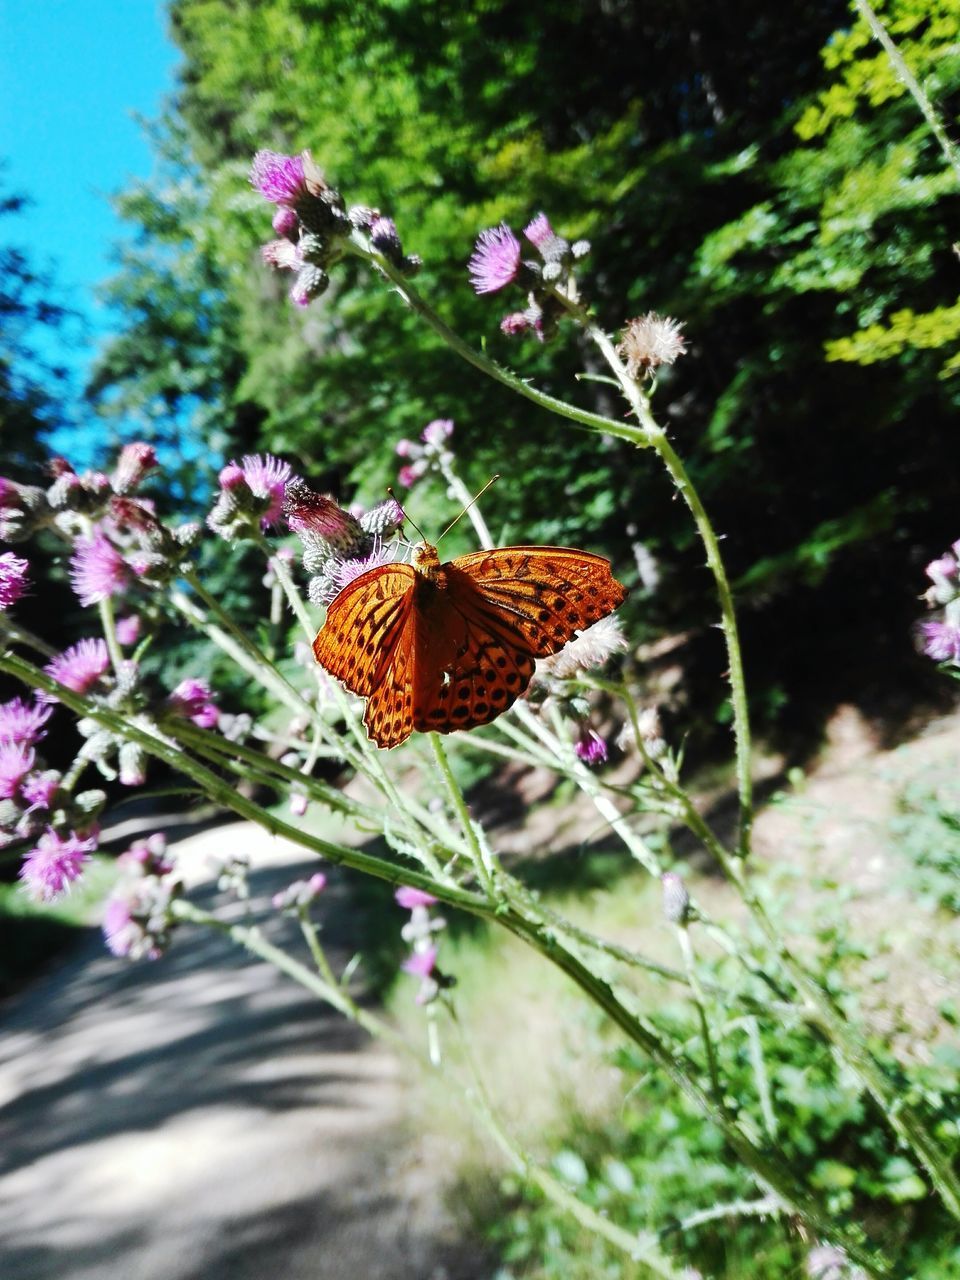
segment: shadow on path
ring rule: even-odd
[[[98,936],[90,936],[55,969],[4,1007],[0,1045],[0,1275],[6,1280],[434,1280],[479,1280],[490,1273],[456,1234],[438,1202],[440,1181],[400,1134],[404,1093],[393,1056],[277,972],[211,931],[181,926],[169,955],[155,964],[128,965],[106,954]],[[261,920],[270,940],[297,944],[297,925],[268,910],[271,893],[317,866],[244,823],[189,836],[177,852],[267,841],[271,865],[252,874],[250,905],[232,903],[231,915]],[[336,913],[341,893],[336,874],[323,900],[326,913]],[[203,904],[214,897],[209,882],[191,895]]]

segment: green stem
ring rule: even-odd
[[[721,1084],[711,1030],[708,1021],[704,994],[697,974],[695,960],[686,923],[679,923],[677,927],[677,935],[693,999],[697,1012],[716,1106],[721,1109],[725,1108],[723,1089]]]
[[[119,676],[124,661],[117,634],[112,600],[108,597],[99,601],[98,608],[104,637],[115,675]]]
[[[940,147],[947,162],[960,180],[960,153],[949,137],[931,101],[907,65],[902,55],[868,0],[854,0],[856,7],[885,51],[901,80],[916,103]]]
[[[25,644],[48,659],[56,656],[57,650],[28,629],[12,622],[6,615],[0,613],[0,641],[7,643],[12,642]]]
[[[441,337],[444,342],[462,358],[490,378],[541,407],[588,429],[626,440],[640,448],[649,444],[643,433],[630,425],[574,406],[541,391],[497,364],[462,340],[436,313],[408,280],[384,256],[369,252],[364,245],[351,243],[351,251],[375,266],[390,279],[400,297]]]
[[[497,869],[488,850],[479,839],[462,791],[451,769],[445,748],[439,734],[432,731],[429,736],[434,756],[454,808],[457,814],[477,877],[489,901],[495,901],[497,896],[495,880]]]

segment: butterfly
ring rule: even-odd
[[[609,560],[585,551],[549,546],[518,546],[472,552],[441,565],[436,547],[424,541],[414,549],[413,563],[388,563],[363,572],[334,598],[312,648],[319,664],[356,694],[368,698],[364,721],[370,738],[382,749],[400,745],[413,731],[446,733],[487,724],[509,708],[529,685],[537,658],[555,654],[580,631],[616,609],[626,596],[626,588],[612,577]]]

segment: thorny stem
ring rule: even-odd
[[[694,1004],[696,1008],[707,1061],[709,1075],[714,1094],[714,1102],[719,1109],[725,1109],[723,1090],[719,1075],[712,1035],[706,1011],[705,998],[696,969],[695,959],[686,924],[681,922],[677,927],[677,936],[685,967]]]
[[[949,137],[930,99],[907,65],[902,55],[868,0],[854,0],[855,5],[888,56],[897,74],[915,101],[942,151],[947,162],[960,179],[960,153]]]
[[[429,736],[435,760],[443,778],[447,791],[458,817],[477,877],[488,899],[494,903],[498,896],[496,881],[497,868],[492,860],[492,856],[479,839],[462,791],[451,769],[444,745],[439,734],[432,731]]]
[[[715,581],[721,612],[721,625],[726,645],[734,728],[740,827],[739,855],[744,858],[749,854],[753,816],[751,754],[751,741],[748,707],[738,628],[731,589],[715,531],[698,494],[681,460],[652,414],[649,398],[636,380],[630,377],[611,340],[579,304],[559,292],[555,293],[598,347],[620,383],[625,396],[640,424],[647,443],[655,449],[691,513],[706,554],[707,563]]]
[[[348,242],[351,251],[375,266],[391,281],[400,297],[463,359],[489,377],[542,408],[566,418],[582,427],[626,440],[642,448],[649,443],[642,432],[630,425],[577,407],[541,391],[497,364],[462,340],[437,314],[410,282],[382,255],[370,251],[358,238],[357,242]]]

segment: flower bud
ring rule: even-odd
[[[666,920],[671,923],[681,925],[687,921],[690,908],[690,899],[681,877],[676,872],[668,871],[661,875],[663,913]]]

